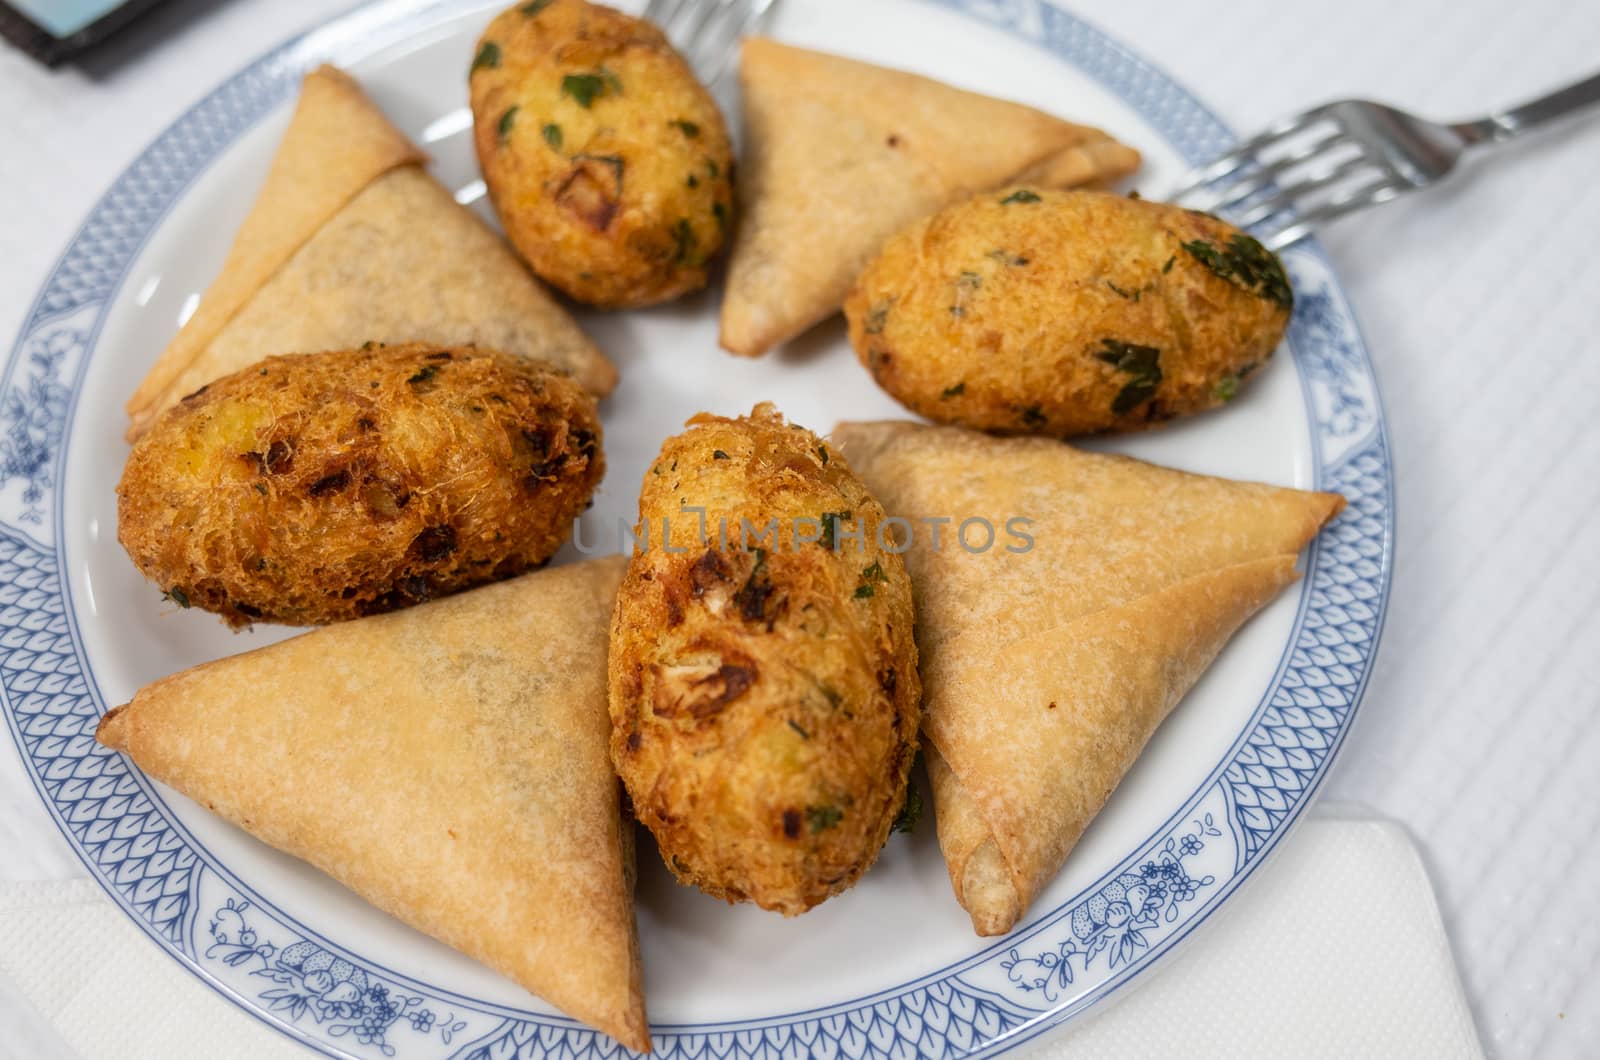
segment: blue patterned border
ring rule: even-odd
[[[241,134],[291,94],[304,68],[333,54],[344,59],[423,30],[483,0],[380,0],[274,50],[208,95],[141,154],[90,214],[38,295],[0,379],[0,700],[17,745],[45,804],[94,877],[146,932],[206,982],[268,1024],[331,1056],[480,1060],[610,1060],[626,1050],[570,1020],[494,1005],[406,978],[311,933],[238,880],[176,820],[147,780],[91,738],[101,707],[63,578],[61,473],[77,392],[107,310],[137,252],[192,181]],[[849,1004],[734,1023],[655,1027],[656,1051],[669,1060],[784,1060],[984,1056],[1010,1048],[1085,1009],[1145,969],[1214,911],[1286,834],[1325,775],[1355,716],[1376,652],[1390,580],[1394,509],[1387,432],[1372,366],[1352,312],[1321,251],[1309,244],[1287,255],[1298,298],[1289,341],[1312,421],[1317,483],[1345,494],[1350,506],[1312,549],[1293,634],[1262,704],[1214,771],[1154,835],[1085,892],[967,960]],[[929,0],[1022,36],[1073,64],[1131,105],[1189,162],[1208,158],[1233,141],[1228,130],[1187,91],[1098,30],[1041,0]]]

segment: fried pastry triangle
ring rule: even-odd
[[[572,373],[588,389],[603,397],[616,383],[616,371],[500,239],[422,168],[428,159],[392,126],[351,77],[328,65],[307,74],[294,115],[254,206],[239,230],[219,275],[127,404],[130,439],[139,436],[162,410],[211,381],[271,355],[358,347],[367,342],[434,342],[446,345],[475,344],[546,360]]]
[[[836,312],[859,272],[890,236],[909,224],[969,194],[1019,181],[1054,187],[1106,184],[1133,172],[1140,156],[1097,129],[1076,125],[1023,105],[968,92],[916,75],[755,38],[744,43],[740,66],[744,114],[744,149],[740,179],[742,216],[733,246],[721,317],[721,345],[739,355],[757,357]]]
[[[1344,505],[1343,497],[1183,473],[1122,457],[1080,451],[1046,438],[997,439],[975,432],[902,423],[840,424],[832,437],[889,513],[910,519],[950,518],[939,548],[932,547],[925,523],[905,556],[915,595],[928,755],[940,841],[956,895],[982,936],[1008,932],[1051,879],[1157,728],[1242,624],[1296,578],[1295,556]],[[991,522],[998,540],[986,553],[967,552],[955,538],[957,523],[976,517]],[[1004,528],[1018,516],[1032,522],[1013,526],[1033,539],[1029,550]]]
[[[323,870],[376,906],[510,977],[524,988],[636,1050],[650,1049],[631,891],[631,827],[621,819],[619,786],[609,761],[606,680],[609,618],[625,562],[618,557],[555,568],[400,612],[332,626],[266,648],[203,665],[156,682],[101,720],[96,738],[131,757],[142,769],[268,843]],[[385,807],[379,816],[348,812],[351,805]]]

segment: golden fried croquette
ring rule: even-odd
[[[733,220],[733,149],[718,105],[657,27],[608,8],[576,0],[514,5],[492,21],[481,38],[469,78],[475,145],[492,203],[511,240],[536,273],[577,300],[603,307],[634,307],[662,302],[701,288]]]
[[[310,626],[398,608],[538,567],[559,548],[602,477],[601,427],[594,400],[570,377],[541,362],[471,348],[369,345],[358,350],[274,357],[214,382],[163,413],[133,448],[119,486],[119,539],[137,566],[178,604],[217,612],[233,627],[261,620]]]
[[[902,805],[917,741],[920,702],[910,585],[883,509],[827,443],[763,405],[746,418],[695,417],[686,432],[668,439],[642,485],[638,544],[616,603],[610,660],[611,751],[639,819],[654,832],[664,859],[677,877],[729,902],[748,900],[790,916],[850,887],[876,858]]]
[[[1105,193],[1017,187],[968,200],[900,233],[859,277],[845,307],[856,354],[884,389],[911,410],[936,421],[1007,434],[1071,435],[1139,427],[1224,404],[1272,353],[1286,332],[1293,296],[1281,262],[1254,239],[1210,215]]]

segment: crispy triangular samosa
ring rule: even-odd
[[[1108,184],[1134,171],[1140,156],[1099,130],[1076,125],[1023,105],[964,91],[924,77],[756,38],[744,42],[740,71],[745,121],[740,177],[741,219],[733,246],[721,316],[721,344],[735,354],[757,357],[836,312],[857,275],[890,235],[967,195],[1019,180],[1052,187]]]
[[[570,372],[589,390],[603,397],[616,383],[616,371],[500,239],[423,169],[427,158],[393,127],[349,75],[325,65],[306,76],[296,110],[257,201],[237,234],[221,272],[127,405],[130,439],[142,433],[158,413],[201,386],[271,355],[358,347],[368,341],[478,345],[546,360]]]
[[[1052,877],[1157,728],[1241,625],[1296,578],[1296,555],[1343,506],[1343,497],[1184,473],[1117,456],[1080,451],[1048,438],[999,439],[966,430],[899,423],[841,424],[833,437],[884,508],[920,529],[905,557],[915,595],[928,756],[940,842],[957,896],[981,936],[1008,932]],[[988,552],[968,552],[955,537],[959,522],[987,519],[997,534]],[[920,518],[952,519],[935,549]],[[976,523],[967,538],[975,549],[987,539]]]
[[[376,906],[510,977],[524,988],[636,1050],[649,1050],[631,887],[631,827],[621,819],[619,786],[609,761],[606,686],[609,618],[626,561],[619,557],[555,568],[400,612],[333,626],[157,681],[102,719],[96,738],[130,755],[142,769],[270,844],[323,870]],[[382,818],[347,812],[351,804],[385,807]]]

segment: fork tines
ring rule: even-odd
[[[1388,160],[1364,147],[1364,138],[1352,132],[1347,104],[1337,101],[1279,121],[1213,161],[1190,172],[1170,200],[1183,206],[1220,214],[1241,227],[1250,229],[1274,251],[1305,237],[1313,226],[1354,210],[1395,197],[1402,187]]]
[[[650,0],[642,16],[659,26],[668,36],[707,84],[715,83],[727,70],[737,54],[739,38],[757,30],[776,0]]]

